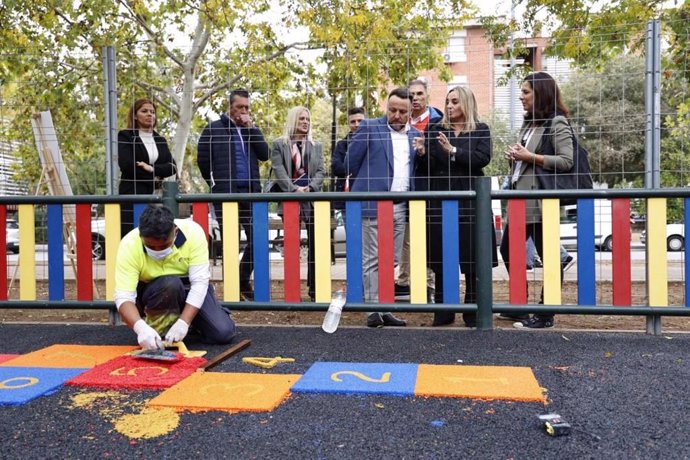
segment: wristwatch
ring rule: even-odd
[[[457,151],[457,148],[454,146],[452,146],[450,153],[450,154],[455,155]]]

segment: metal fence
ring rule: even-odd
[[[479,329],[493,328],[492,313],[526,312],[572,314],[643,315],[653,318],[664,316],[690,316],[686,283],[684,305],[669,306],[667,291],[668,277],[665,219],[665,200],[680,197],[689,210],[690,189],[558,191],[491,191],[489,178],[478,181],[477,190],[465,192],[407,192],[403,198],[410,203],[410,221],[422,223],[410,238],[425,247],[427,235],[424,228],[426,199],[456,202],[460,200],[477,200],[476,255],[479,293],[476,305],[455,303],[428,304],[424,295],[426,284],[425,273],[413,272],[411,276],[411,303],[396,303],[393,298],[383,298],[377,307],[396,312],[477,311]],[[330,202],[337,199],[347,201],[347,231],[352,243],[347,245],[346,255],[348,298],[346,310],[368,312],[372,306],[362,301],[361,243],[356,238],[361,220],[360,201],[392,202],[401,200],[400,194],[383,194],[373,197],[366,193],[320,193],[302,197],[268,194],[167,195],[164,199],[175,210],[180,203],[193,203],[195,221],[208,226],[208,203],[220,202],[229,209],[241,202],[252,202],[256,251],[254,255],[255,302],[239,302],[238,255],[239,239],[237,215],[229,212],[226,217],[222,266],[223,304],[234,310],[266,310],[321,311],[326,310],[332,289],[330,247]],[[116,249],[119,238],[119,204],[123,198],[81,196],[77,197],[1,197],[0,206],[16,205],[20,207],[20,229],[23,235],[33,232],[32,207],[39,204],[54,207],[55,212],[48,211],[49,240],[46,281],[50,287],[47,299],[38,300],[35,291],[36,273],[35,243],[30,239],[20,239],[20,291],[17,299],[8,299],[6,286],[2,286],[0,308],[113,308],[112,298]],[[508,202],[508,220],[520,223],[520,211],[510,205],[530,198],[542,198],[544,205],[543,226],[557,230],[560,219],[558,199],[578,197],[578,219],[582,223],[578,230],[578,305],[565,305],[561,302],[560,261],[558,257],[558,240],[553,233],[544,248],[544,305],[519,302],[521,292],[526,290],[525,267],[518,260],[511,264],[509,289],[512,297],[507,304],[495,303],[490,251],[494,242],[491,230],[491,199],[502,199]],[[270,291],[271,274],[268,241],[268,203],[301,201],[314,200],[317,256],[316,302],[288,302],[271,300],[276,295]],[[614,298],[610,304],[598,303],[592,294],[597,288],[593,223],[593,199],[610,199],[615,203],[612,224],[614,228],[612,257]],[[645,200],[653,221],[648,224],[646,265],[647,305],[633,305],[631,296],[629,203],[631,199]],[[77,299],[64,299],[64,268],[61,205],[76,204],[75,248]],[[92,204],[104,204],[106,209],[105,262],[92,261],[91,208]],[[393,257],[379,259],[380,273],[391,273],[380,281],[393,287]],[[274,262],[287,271],[300,270],[299,258]],[[125,200],[142,206],[162,199],[153,197],[131,196]],[[93,280],[105,278],[106,293],[95,293],[91,287]],[[285,238],[285,253],[291,253],[300,240]],[[425,254],[412,254],[412,264],[426,264]],[[457,255],[444,254],[444,264],[457,264]],[[688,273],[686,245],[683,266],[684,278]],[[0,262],[0,271],[9,275],[10,266]],[[381,220],[392,219],[392,213],[378,215]],[[459,231],[448,227],[443,233]]]
[[[615,299],[588,298],[601,282],[588,232],[578,228],[578,289],[584,294],[576,307],[559,305],[553,282],[556,238],[547,243],[544,275],[548,280],[545,305],[525,304],[513,299],[508,303],[494,303],[488,281],[497,279],[485,271],[477,305],[409,303],[385,305],[392,311],[433,311],[442,307],[464,312],[478,308],[480,328],[492,327],[488,312],[510,312],[518,309],[589,314],[686,315],[688,303],[687,245],[678,262],[683,268],[678,279],[684,286],[684,300],[670,307],[659,288],[669,283],[660,275],[667,271],[665,222],[688,222],[687,187],[690,182],[690,136],[687,129],[688,71],[687,58],[675,53],[675,68],[661,68],[662,58],[669,50],[662,41],[663,28],[687,29],[687,24],[649,21],[645,46],[622,54],[605,65],[583,69],[547,55],[547,40],[537,36],[523,57],[507,59],[474,25],[456,32],[443,52],[449,79],[443,80],[438,71],[410,74],[407,79],[422,77],[429,83],[429,105],[442,106],[448,89],[457,85],[470,86],[478,98],[481,116],[491,127],[494,152],[486,173],[498,177],[508,173],[502,154],[506,145],[514,142],[521,117],[516,101],[520,78],[503,78],[520,63],[554,74],[564,93],[580,140],[590,151],[595,180],[609,189],[579,193],[578,215],[594,199],[614,199],[616,210],[612,225],[620,241],[630,229],[626,211],[648,216],[645,273],[646,294],[638,299],[630,294],[630,246],[614,244],[611,265]],[[138,81],[147,73],[132,63],[119,62],[113,48],[105,48],[102,58],[94,55],[47,56],[41,48],[20,57],[11,50],[0,50],[0,60],[21,61],[28,68],[52,68],[40,82],[21,79],[27,74],[19,74],[0,95],[0,173],[3,184],[18,180],[0,196],[0,216],[3,223],[14,213],[19,221],[20,253],[0,260],[0,306],[4,308],[114,308],[111,300],[115,252],[119,238],[119,203],[161,201],[155,197],[126,197],[101,194],[114,193],[116,154],[114,137],[128,106],[139,96],[146,83],[133,88],[118,88],[116,67],[125,81]],[[271,302],[268,242],[263,236],[270,203],[286,201],[284,196],[209,195],[192,160],[199,126],[224,111],[226,93],[212,94],[191,116],[197,119],[182,150],[187,149],[181,194],[169,188],[165,201],[172,208],[194,204],[193,218],[207,227],[207,203],[223,202],[226,207],[242,201],[254,202],[261,245],[258,276],[259,302],[239,303],[239,289],[233,266],[237,259],[234,231],[224,236],[224,255],[216,281],[224,283],[224,301],[234,309],[323,310],[330,294],[329,222],[328,203],[344,196],[327,193],[309,194],[317,203],[319,262],[316,303]],[[286,113],[285,104],[304,103],[312,108],[315,139],[324,143],[328,163],[328,145],[345,135],[342,101],[317,97],[314,88],[283,88],[255,85],[251,88],[254,116],[269,138],[280,136]],[[35,110],[56,110],[54,141],[59,141],[64,153],[60,167],[67,172],[77,196],[39,196],[47,191],[41,164],[28,122]],[[35,106],[26,102],[36,91],[21,91],[25,88],[54,88],[50,79],[97,67],[102,64],[103,88],[93,84],[93,78],[75,82],[72,96],[60,100],[60,107]],[[173,83],[158,94],[162,134],[172,141],[178,133],[176,101],[190,95],[177,78],[175,67],[158,62],[156,69]],[[432,198],[477,200],[480,212],[490,212],[491,198],[513,203],[527,197],[515,191],[479,191],[475,192],[409,193],[402,200],[422,203]],[[93,204],[104,215],[105,262],[92,261]],[[564,194],[542,191],[529,195],[550,201],[545,221],[556,230],[560,217],[553,201]],[[350,244],[346,260],[349,295],[356,290],[356,258]],[[65,281],[73,273],[80,299],[64,299]],[[425,282],[414,274],[412,298],[423,299]],[[351,87],[337,88],[344,94],[370,94],[379,88]],[[75,227],[65,234],[62,216],[76,209]],[[48,280],[49,289],[40,301],[34,284],[40,277]],[[347,309],[367,312],[368,306],[352,296]],[[135,43],[143,63],[156,48]],[[348,194],[347,203],[387,198]],[[93,279],[106,280],[105,293],[93,290]],[[36,245],[46,245],[45,260],[36,255]],[[624,49],[633,37],[622,35],[618,46]],[[371,116],[381,112],[383,104],[367,107]],[[510,284],[527,277],[514,276],[511,266]],[[509,296],[524,289],[511,284]],[[66,258],[63,245],[73,240]],[[18,279],[20,290],[12,290],[13,280]],[[413,255],[416,265],[424,263],[419,255]],[[145,95],[155,94],[155,88],[149,85]],[[15,193],[40,194],[36,196],[10,196]],[[517,219],[508,210],[507,219]],[[486,242],[483,232],[477,240]],[[347,222],[358,222],[348,215]]]

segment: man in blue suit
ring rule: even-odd
[[[351,140],[345,160],[346,167],[355,179],[351,184],[351,192],[404,192],[414,189],[414,168],[417,149],[423,150],[423,140],[417,130],[409,126],[412,98],[407,88],[397,88],[390,93],[387,103],[387,115],[381,118],[365,120]],[[378,303],[378,251],[377,228],[377,201],[362,203],[362,247],[364,292],[365,302]],[[407,202],[399,201],[394,204],[394,243],[396,262],[400,259],[407,216]],[[367,323],[368,327],[405,326],[406,322],[387,312],[373,312],[368,315]]]

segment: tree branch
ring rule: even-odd
[[[192,69],[195,67],[199,58],[204,51],[209,40],[210,35],[210,31],[206,21],[204,13],[199,9],[198,20],[195,28],[193,41],[191,49],[185,59],[185,65]]]
[[[230,87],[242,77],[240,75],[220,83],[205,87],[209,88],[196,102],[193,109],[197,109],[211,97],[218,92]],[[307,45],[309,42],[296,42],[291,44],[283,46],[271,54],[255,61],[254,64],[260,64],[269,62],[285,54],[292,48],[297,48],[301,45]]]
[[[237,82],[242,76],[237,76],[223,83],[212,86],[195,102],[193,107],[195,112],[200,107],[211,97],[215,94],[225,89],[229,88]]]
[[[179,118],[179,112],[178,108],[168,103],[163,99],[159,97],[157,93],[161,93],[170,96],[176,96],[166,89],[137,80],[133,83],[143,89],[153,97],[157,103],[163,106],[167,109],[174,115]]]
[[[172,51],[164,45],[160,37],[149,25],[143,16],[135,13],[130,3],[131,0],[119,0],[120,3],[128,10],[130,14],[154,43],[161,48],[168,57],[180,67],[184,65]]]

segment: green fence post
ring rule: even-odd
[[[491,255],[496,243],[493,237],[492,227],[493,223],[491,204],[491,177],[480,177],[475,180],[476,201],[475,252],[477,279],[477,326],[479,330],[493,330],[493,324],[492,267],[493,263]]]
[[[163,187],[163,204],[171,210],[175,218],[179,217],[179,204],[177,201],[177,195],[179,192],[179,184],[175,181],[165,181],[162,183]]]

